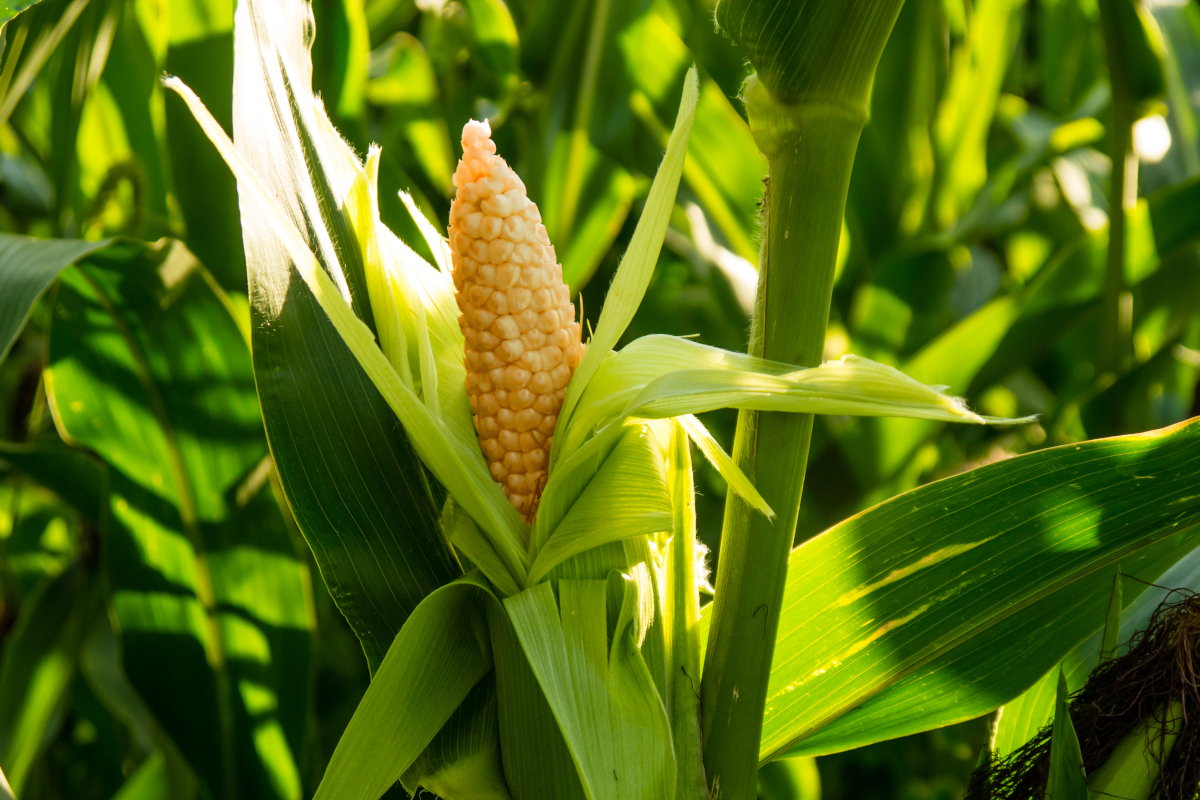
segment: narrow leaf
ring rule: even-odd
[[[333,800],[352,797],[377,799],[412,765],[476,684],[493,667],[479,594],[487,591],[468,577],[434,591],[418,606],[397,635],[338,744],[315,796],[316,800]]]
[[[1049,771],[1046,788],[1046,796],[1055,800],[1090,800],[1080,744],[1069,713],[1069,693],[1064,675],[1059,671],[1057,686],[1056,708],[1052,732]]]
[[[604,307],[593,338],[569,385],[559,417],[560,427],[570,421],[576,405],[592,377],[625,331],[641,302],[654,270],[666,231],[682,171],[698,93],[697,73],[693,67],[685,78],[684,89],[675,126],[632,239],[606,297]],[[559,458],[561,437],[555,437],[551,455],[551,470]]]
[[[110,241],[54,240],[36,239],[8,234],[0,234],[0,362],[4,358],[27,321],[37,300],[63,269],[85,256],[107,247]]]

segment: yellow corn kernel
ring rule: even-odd
[[[533,521],[546,476],[552,437],[566,387],[584,352],[580,325],[536,204],[529,200],[523,182],[497,153],[488,122],[468,121],[462,132],[463,156],[453,177],[457,192],[451,208],[449,237],[460,323],[465,339],[466,384],[479,441],[492,475],[527,522]]]

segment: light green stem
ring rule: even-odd
[[[788,563],[799,507],[813,422],[812,415],[742,411],[739,417],[734,457],[778,516],[771,521],[730,492],[728,496],[712,627],[706,657],[702,695],[706,772],[713,798],[755,798],[759,747],[768,681]],[[775,102],[760,83],[752,83],[745,101],[753,132],[770,165],[758,299],[749,352],[770,360],[816,367],[821,361],[841,227],[855,151],[866,116],[864,106],[823,98],[786,106]]]

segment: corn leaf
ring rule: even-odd
[[[448,242],[437,230],[425,215],[418,207],[410,194],[403,191],[399,193],[401,200],[417,227],[434,257],[436,266],[443,274],[450,275],[452,268],[452,257]]]
[[[98,581],[77,562],[57,575],[46,578],[23,605],[15,627],[6,638],[4,657],[0,665],[0,764],[17,794],[22,793],[31,768],[47,741],[47,732],[70,687],[84,639],[95,617],[102,610]]]
[[[430,594],[408,618],[389,650],[337,745],[314,800],[340,800],[344,798],[378,798],[409,769],[480,680],[492,669],[492,659],[480,594],[489,591],[469,575]]]
[[[1054,720],[1051,738],[1051,747],[1046,789],[1046,796],[1060,800],[1089,800],[1090,796],[1084,772],[1083,759],[1080,744],[1069,713],[1069,692],[1064,675],[1060,671],[1058,677]]]
[[[684,430],[704,456],[728,484],[730,489],[749,503],[754,508],[770,518],[774,518],[774,513],[745,474],[712,436],[704,426],[694,415],[686,414],[675,417]]]
[[[372,332],[341,294],[338,286],[320,265],[294,225],[288,219],[196,96],[179,81],[168,79],[167,85],[182,96],[232,169],[248,199],[263,216],[264,224],[279,240],[319,306],[334,325],[335,330],[408,433],[421,460],[442,483],[455,488],[454,495],[491,538],[506,566],[516,575],[525,576],[526,569],[523,545],[525,525],[488,472],[478,448],[466,446],[401,380],[375,342]]]
[[[445,493],[422,465],[388,403],[353,356],[307,284],[298,277],[296,259],[314,260],[305,240],[304,252],[290,253],[273,226],[297,224],[311,233],[319,270],[344,304],[347,293],[369,330],[373,320],[358,241],[340,207],[362,167],[325,119],[311,92],[311,64],[306,40],[306,6],[272,0],[250,0],[237,6],[233,128],[239,149],[271,191],[261,190],[280,213],[277,220],[262,211],[253,189],[242,180],[240,197],[250,283],[255,378],[267,432],[284,491],[334,599],[362,643],[371,669],[377,668],[402,623],[425,595],[462,574],[438,524]],[[221,125],[206,115],[204,134],[226,136]]]
[[[76,240],[42,240],[7,234],[0,234],[0,362],[4,358],[27,321],[36,301],[65,268],[79,259],[108,245],[108,241],[95,242]]]
[[[568,744],[588,800],[611,798],[644,798],[648,800],[672,800],[675,787],[675,766],[666,711],[634,638],[634,587],[628,578],[614,577],[624,583],[619,618],[609,647],[606,616],[608,581],[560,579],[558,587],[562,616],[549,583],[539,584],[504,601],[504,606],[531,666]]]
[[[528,584],[539,582],[556,566],[572,556],[607,542],[672,530],[672,502],[667,486],[667,455],[662,444],[663,424],[631,426],[539,551],[530,568]]]
[[[156,719],[211,792],[285,798],[301,791],[296,756],[302,751],[307,710],[311,620],[307,569],[300,562],[268,483],[270,467],[247,344],[222,292],[180,242],[159,246],[125,243],[110,246],[61,276],[52,311],[45,382],[48,399],[62,438],[88,447],[107,462],[107,495],[99,525],[104,548],[105,585],[126,673]],[[255,746],[233,750],[219,747],[222,737],[243,737]]]
[[[617,343],[631,321],[644,295],[654,270],[666,231],[682,171],[698,93],[697,75],[694,68],[687,73],[677,119],[664,156],[631,241],[612,284],[609,288],[595,334],[568,387],[559,416],[559,426],[569,423],[576,406],[592,377]],[[551,472],[561,453],[561,437],[555,437],[550,458]]]
[[[422,787],[443,800],[511,800],[502,767],[498,733],[497,703],[494,673],[490,673],[480,680],[452,716],[401,779],[401,783],[411,794],[416,795],[418,787]]]
[[[1140,549],[1175,536],[1187,542],[1189,525],[1200,519],[1200,501],[1191,478],[1200,459],[1200,423],[1191,422],[1153,433],[1051,449],[997,463],[913,490],[844,522],[793,550],[767,701],[761,756],[766,761],[799,742],[790,752],[797,755],[839,751],[981,715],[1021,693],[1079,641],[1055,639],[1053,627],[1085,611],[1057,591],[1099,572],[1101,578],[1087,614],[1098,625],[1108,601],[1109,566],[1128,562]],[[1039,639],[1040,657],[1030,660],[1025,640]]]
[[[194,123],[186,107],[157,91],[147,99],[145,111],[137,110],[153,119],[165,111],[165,146],[170,174],[186,228],[185,243],[212,271],[222,286],[231,291],[246,292],[248,276],[235,179],[222,166],[221,158]],[[234,7],[224,0],[194,0],[165,7],[158,32],[163,41],[150,43],[154,51],[165,51],[165,58],[153,66],[150,76],[156,82],[163,70],[184,80],[205,98],[224,129],[233,131],[234,65]],[[123,43],[118,40],[113,50],[121,49]],[[118,61],[124,54],[113,53]]]
[[[513,594],[521,590],[516,580],[509,571],[491,543],[470,517],[453,499],[449,497],[442,516],[442,523],[449,539],[463,556],[469,559],[503,596]]]

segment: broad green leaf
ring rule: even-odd
[[[36,301],[64,269],[83,257],[106,247],[108,242],[92,242],[77,240],[41,240],[7,234],[0,234],[0,362],[4,358],[27,321]]]
[[[278,202],[272,197],[196,96],[177,79],[168,79],[166,84],[184,98],[212,142],[217,145],[257,214],[261,214],[262,231],[283,247],[319,307],[333,324],[335,331],[412,439],[415,453],[438,479],[453,490],[453,495],[489,535],[493,545],[516,581],[524,581],[528,559],[523,548],[527,526],[493,480],[477,448],[460,431],[463,416],[440,417],[430,403],[425,403],[400,376],[377,345],[375,335],[359,315],[369,310],[369,301],[356,308],[351,305],[343,278],[341,286],[328,274]],[[348,178],[363,169],[348,150],[341,153],[341,178]],[[328,143],[344,147],[326,118],[322,117]],[[364,265],[360,254],[356,254],[359,270]],[[460,407],[466,392],[459,390]],[[265,237],[259,244],[269,244]]]
[[[41,0],[5,0],[0,6],[0,26],[27,9],[37,4]]]
[[[465,0],[464,4],[470,16],[472,29],[475,39],[475,47],[483,64],[492,72],[491,78],[503,88],[516,77],[517,64],[519,56],[519,37],[513,18],[504,0]]]
[[[1079,741],[1069,713],[1069,692],[1065,678],[1060,670],[1058,677],[1057,690],[1046,790],[1046,796],[1060,800],[1089,800],[1088,784],[1085,778],[1082,754]]]
[[[380,797],[413,764],[478,682],[491,670],[492,660],[481,596],[489,591],[468,577],[432,592],[411,614],[393,642],[339,742],[315,796],[317,800]]]
[[[1100,627],[1112,588],[1108,572],[1103,569],[1058,590],[1046,598],[1011,615],[964,646],[951,649],[865,705],[789,751],[794,754],[814,754],[851,747],[869,732],[868,741],[894,738],[971,719],[987,713],[1027,689],[1039,673],[1055,667],[1066,651]],[[1123,562],[1140,578],[1149,581],[1193,545],[1190,529],[1143,548]],[[1053,687],[1050,683],[1050,694],[1052,711]]]
[[[55,576],[47,578],[23,605],[15,627],[6,637],[3,660],[0,664],[0,765],[18,797],[22,792],[31,767],[46,743],[46,734],[70,686],[84,639],[95,617],[102,610],[98,580],[79,562]]]
[[[1114,657],[1120,642],[1120,624],[1123,606],[1122,599],[1122,574],[1120,565],[1118,565],[1112,584],[1112,589],[1102,634],[1102,641],[1097,662],[1102,663]]]
[[[212,792],[289,798],[301,791],[296,759],[304,743],[311,627],[308,580],[267,483],[270,469],[246,342],[213,280],[180,243],[152,247],[127,243],[110,247],[62,277],[53,309],[45,383],[55,419],[64,438],[90,447],[109,464],[109,498],[101,523],[110,604],[128,678],[163,728]],[[245,747],[221,746],[240,739]]]
[[[376,669],[405,618],[426,594],[462,574],[437,522],[445,494],[425,470],[385,400],[332,325],[246,187],[240,197],[250,273],[255,373],[267,433],[288,501],[335,600],[363,644],[370,665]],[[366,287],[351,255],[359,249],[338,209],[354,174],[345,145],[318,124],[310,84],[311,67],[304,38],[306,20],[301,6],[256,0],[238,5],[234,130],[239,149],[293,222],[318,225],[319,256],[344,298],[350,286],[356,309],[370,324]]]
[[[504,606],[532,668],[563,733],[589,800],[624,797],[668,800],[675,795],[675,765],[666,711],[635,640],[634,590],[628,578],[616,577],[624,586],[617,624],[609,646],[606,616],[608,581],[560,579],[558,585],[561,613],[550,585],[546,582],[504,600]]]
[[[1142,548],[1181,533],[1200,518],[1200,499],[1192,490],[1191,476],[1200,457],[1200,424],[1193,422],[1153,433],[1051,449],[1003,461],[910,491],[844,522],[793,550],[767,702],[761,754],[764,761],[802,741],[792,754],[833,752],[987,713],[1021,691],[1078,642],[1043,638],[1046,661],[1026,663],[1022,637],[1011,623],[1027,610],[1035,618],[1048,613],[1051,625],[1064,601],[1053,594],[1062,588],[1130,558]],[[999,675],[1008,697],[975,686],[980,676]],[[1092,620],[1101,620],[1108,595],[1106,575]]]
[[[31,479],[54,492],[82,514],[93,524],[99,525],[104,515],[106,480],[103,465],[87,452],[79,448],[50,443],[23,445],[0,442],[0,461],[6,462]]]
[[[164,733],[145,703],[130,684],[122,666],[120,647],[107,615],[99,615],[85,642],[79,661],[80,673],[114,719],[119,720],[131,734],[131,752],[146,754],[146,760],[121,791],[139,792],[136,797],[192,800],[199,791],[199,780],[175,745]]]

